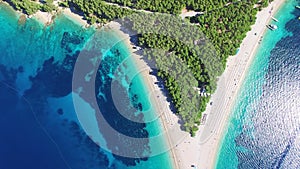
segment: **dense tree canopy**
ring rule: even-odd
[[[27,0],[8,0],[7,2],[13,6],[14,8],[23,12],[26,14],[31,15],[35,13],[40,10],[46,12],[51,12],[57,10],[57,7],[53,4],[53,0],[46,0],[41,2],[37,1]]]
[[[118,7],[119,6],[114,5],[110,5],[105,2],[101,0],[92,0],[88,1],[84,0],[70,0],[69,2],[71,6],[73,6],[78,10],[83,12],[87,20],[91,22],[92,24],[96,22],[101,23],[106,23],[112,20],[124,17],[130,15],[132,12],[132,10]]]
[[[209,101],[209,95],[201,97],[196,88],[204,89],[208,93],[213,93],[216,87],[216,79],[223,71],[222,61],[216,50],[209,40],[205,36],[197,26],[188,23],[173,15],[157,14],[147,14],[139,13],[129,16],[129,19],[132,25],[132,29],[139,34],[139,45],[145,48],[144,57],[150,60],[154,60],[158,69],[158,74],[164,81],[165,86],[168,90],[170,95],[172,98],[172,102],[177,110],[177,114],[183,119],[186,130],[192,133],[192,129],[196,127],[195,124],[199,124],[202,112],[205,110],[207,102]],[[128,24],[127,20],[124,21]]]
[[[31,15],[35,13],[39,10],[41,10],[41,4],[35,2],[30,0],[11,0],[10,2],[16,9],[24,12],[25,13],[29,15]]]
[[[135,9],[142,9],[151,11],[156,12],[165,13],[178,14],[184,9],[192,10],[197,11],[210,11],[221,8],[222,7],[228,5],[232,3],[236,3],[240,2],[244,3],[261,4],[263,8],[264,6],[265,8],[268,4],[268,0],[236,0],[162,0],[109,0],[105,0],[103,1],[119,4],[119,5],[131,7]]]

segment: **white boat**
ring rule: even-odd
[[[278,29],[277,25],[271,24],[266,26],[271,30],[275,30]]]
[[[276,17],[271,16],[271,17],[274,21],[278,22],[278,19],[274,18]]]

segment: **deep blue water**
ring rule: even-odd
[[[285,3],[275,17],[280,19],[278,23],[272,22],[278,25],[279,29],[275,31],[267,31],[261,44],[256,54],[256,56],[241,90],[234,109],[222,146],[219,151],[218,163],[215,168],[268,168],[272,169],[287,168],[295,169],[300,167],[300,89],[300,20],[297,19],[300,15],[300,10],[296,9],[294,5],[299,5],[300,1],[294,0],[290,0]]]
[[[142,97],[144,89],[142,82],[137,78],[132,82],[117,83],[115,87],[122,99],[118,103],[124,106],[129,114],[134,112],[138,115],[131,116],[131,120],[126,119],[118,113],[111,95],[111,83],[115,80],[114,74],[128,54],[127,46],[119,41],[118,37],[112,32],[104,30],[100,31],[90,28],[83,28],[62,15],[56,18],[54,24],[46,27],[33,19],[29,19],[24,23],[18,23],[19,16],[5,5],[0,5],[0,108],[0,169],[36,168],[63,169],[69,168],[76,169],[133,168],[171,168],[172,164],[168,153],[164,152],[153,157],[148,157],[151,153],[152,146],[149,141],[149,133],[155,133],[160,131],[159,126],[147,129],[147,123],[142,123],[144,110],[147,105]],[[134,144],[125,139],[118,139],[118,134],[108,133],[102,125],[98,114],[94,113],[98,107],[108,124],[119,133],[136,138],[145,138],[141,141]],[[101,64],[94,72],[95,82],[89,83],[89,72],[94,68],[93,59],[101,60]],[[74,68],[80,57],[84,66],[74,75]],[[121,153],[125,149],[136,156],[126,156]],[[121,68],[135,69],[130,62]],[[96,49],[88,45],[90,41],[97,43]],[[80,107],[74,106],[73,100],[80,100]],[[89,85],[93,86],[92,94],[87,92]],[[98,39],[94,39],[95,33],[99,33]],[[74,84],[74,76],[80,81]],[[96,102],[90,100],[93,94]],[[164,139],[157,146],[163,146]],[[118,148],[115,142],[120,143]],[[135,119],[140,122],[131,121]]]

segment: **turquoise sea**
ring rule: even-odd
[[[125,72],[137,72],[135,66],[130,59],[130,51],[124,41],[112,30],[106,29],[83,28],[78,24],[63,15],[58,16],[53,24],[46,27],[34,19],[27,19],[25,23],[18,22],[19,15],[6,5],[0,4],[0,105],[1,109],[0,124],[0,169],[22,169],[27,168],[36,169],[103,169],[107,168],[158,169],[169,169],[173,165],[168,152],[157,153],[155,150],[164,148],[166,144],[163,138],[153,141],[151,136],[157,136],[163,131],[157,119],[148,124],[143,121],[150,121],[156,116],[148,96],[148,92],[142,79],[139,75],[132,77],[127,77]],[[110,126],[115,132],[111,132],[105,128],[104,122]],[[130,138],[138,138],[135,144],[130,143]],[[100,111],[103,119],[100,118]],[[130,137],[120,137],[125,135]]]
[[[300,20],[297,19],[300,15],[300,10],[295,8],[296,5],[300,5],[300,0],[287,0],[275,16],[280,22],[271,21],[278,26],[278,30],[274,31],[268,30],[265,34],[244,82],[234,106],[227,131],[224,136],[218,155],[218,159],[215,168],[222,169],[250,168],[265,169],[289,168],[293,169],[300,168],[300,84]]]

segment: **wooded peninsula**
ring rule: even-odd
[[[171,98],[172,103],[176,110],[176,114],[183,120],[183,128],[193,136],[198,129],[202,115],[210,99],[210,95],[216,90],[216,85],[217,79],[225,69],[227,58],[232,55],[235,55],[247,33],[255,22],[257,12],[268,5],[269,0],[221,0],[217,1],[213,0],[62,0],[57,4],[61,7],[68,7],[77,13],[84,15],[84,17],[90,24],[97,23],[104,24],[117,19],[123,19],[123,22],[130,25],[131,29],[137,33],[138,45],[144,49],[163,49],[161,50],[145,50],[143,56],[148,60],[155,61],[158,70],[157,75],[162,79],[167,90]],[[53,0],[43,0],[39,1],[29,0],[7,0],[8,3],[16,9],[26,14],[31,15],[40,10],[47,12],[56,11],[58,7],[54,5]],[[185,11],[192,11],[198,13],[193,16],[179,17]],[[176,37],[169,35],[171,31]],[[164,14],[173,14],[172,17]],[[172,73],[171,69],[176,71],[176,73]],[[157,24],[159,23],[169,23],[167,24]]]

